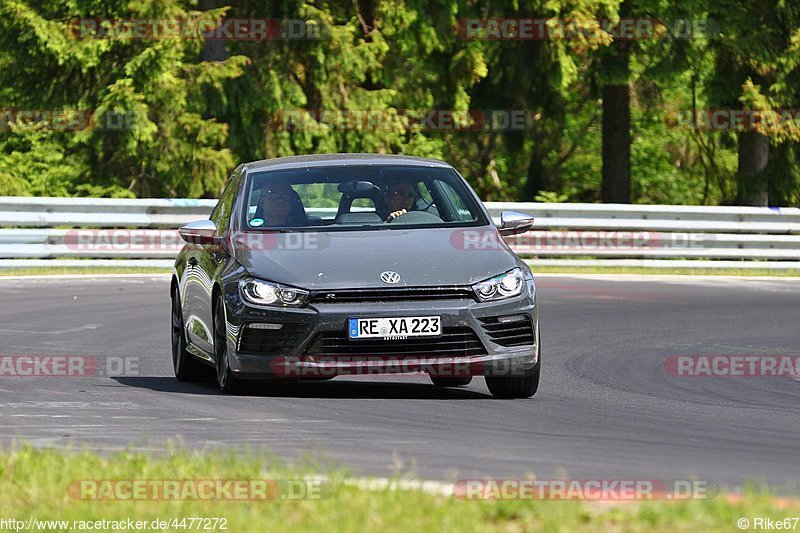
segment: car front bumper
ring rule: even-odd
[[[234,375],[242,379],[275,377],[321,379],[344,375],[424,372],[440,376],[488,375],[493,376],[518,376],[527,374],[539,361],[539,343],[538,312],[534,283],[529,279],[527,289],[520,296],[497,302],[478,302],[470,298],[387,302],[315,302],[304,308],[255,308],[244,303],[238,290],[226,290],[226,311],[229,363]],[[429,353],[416,344],[402,340],[386,340],[368,353],[354,345],[362,341],[343,340],[350,318],[425,316],[440,315],[444,332],[458,331],[464,334],[475,333],[470,346],[477,347],[476,338],[481,349],[439,351],[439,346],[452,346],[447,343],[433,345]],[[531,327],[530,339],[516,338],[516,344],[498,337],[499,324],[486,325],[499,318],[517,320],[519,328],[526,319]],[[339,349],[320,352],[319,335],[337,335]],[[260,331],[261,338],[281,339],[275,343],[267,343],[267,349],[253,350],[252,330]],[[416,348],[405,353],[404,347],[412,345]]]

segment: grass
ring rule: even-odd
[[[182,479],[229,480],[272,479],[297,480],[309,475],[318,475],[322,470],[311,458],[301,462],[304,466],[287,467],[265,456],[219,452],[199,453],[170,447],[157,457],[130,451],[103,457],[88,451],[60,451],[39,449],[28,446],[16,446],[0,452],[0,518],[51,520],[144,520],[199,517],[226,518],[228,531],[436,531],[727,531],[735,530],[738,518],[762,516],[776,519],[800,514],[800,504],[781,505],[767,494],[752,492],[735,504],[721,497],[705,500],[645,502],[630,504],[607,504],[549,500],[493,501],[465,500],[413,490],[363,490],[347,482],[350,477],[345,470],[326,470],[327,486],[319,499],[243,501],[100,501],[77,498],[67,492],[73,480],[159,480]]]

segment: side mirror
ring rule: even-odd
[[[503,211],[501,214],[501,224],[497,231],[503,236],[507,236],[525,233],[533,226],[534,220],[533,216],[524,213],[513,211]]]
[[[203,245],[210,245],[217,244],[217,229],[215,223],[210,220],[199,220],[187,224],[181,227],[178,231],[182,239],[188,243]]]

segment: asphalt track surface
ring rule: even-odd
[[[168,280],[167,276],[51,280],[0,279],[0,355],[86,355],[97,359],[100,369],[123,358],[136,364],[128,376],[48,377],[0,377],[0,446],[22,441],[38,446],[81,447],[105,452],[130,447],[159,452],[166,441],[178,441],[195,449],[267,450],[287,461],[308,461],[349,467],[359,474],[385,476],[401,471],[426,479],[449,480],[478,477],[516,478],[535,473],[539,478],[604,479],[700,479],[733,488],[752,480],[796,488],[800,479],[800,381],[791,377],[690,377],[669,375],[664,364],[670,355],[800,355],[800,281],[764,279],[540,277],[538,283],[543,344],[543,378],[539,393],[531,400],[494,400],[480,378],[464,389],[436,389],[424,375],[341,377],[329,382],[266,387],[241,396],[220,395],[213,384],[181,384],[173,378],[170,358]]]

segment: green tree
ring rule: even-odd
[[[795,107],[800,103],[797,67],[800,61],[798,46],[800,39],[800,6],[795,2],[755,0],[741,2],[721,1],[712,3],[709,10],[711,16],[721,23],[711,42],[715,57],[714,71],[709,80],[709,99],[712,104],[721,108],[766,111],[784,106]],[[774,187],[776,179],[776,165],[770,166],[770,134],[774,148],[798,136],[791,124],[775,125],[763,124],[754,129],[746,128],[738,134],[738,160],[736,202],[740,204],[767,206],[770,202],[770,189]],[[784,159],[788,154],[785,147],[779,151]]]
[[[23,125],[3,136],[0,173],[15,178],[16,191],[32,194],[56,194],[50,186],[42,188],[37,183],[59,181],[62,193],[116,195],[129,191],[140,196],[215,196],[234,161],[230,150],[225,147],[227,126],[204,116],[203,87],[220,87],[222,80],[240,76],[246,57],[233,57],[223,62],[200,62],[202,39],[131,39],[111,31],[104,37],[87,34],[76,21],[83,19],[221,19],[224,9],[200,13],[188,10],[179,0],[145,2],[123,1],[98,3],[57,0],[45,2],[6,1],[0,4],[0,46],[2,53],[0,77],[5,107],[29,110],[78,110],[94,117],[85,127],[60,129],[45,121]],[[105,21],[97,26],[99,32],[111,24]],[[29,168],[19,164],[20,160],[35,163]],[[62,168],[71,168],[67,177]]]

